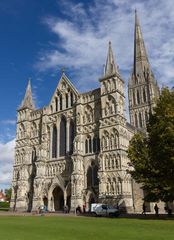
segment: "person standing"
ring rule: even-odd
[[[155,204],[154,208],[156,216],[160,215],[159,214],[159,208],[157,204]]]
[[[146,215],[146,208],[145,201],[142,206],[143,211],[142,214]]]

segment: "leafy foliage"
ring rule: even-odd
[[[134,170],[130,171],[132,175],[137,182],[142,183],[143,188],[147,194],[145,199],[151,201],[161,200],[166,201],[174,201],[174,90],[169,90],[168,88],[164,88],[161,93],[160,97],[155,108],[154,107],[154,112],[150,117],[147,129],[147,135],[145,136],[139,133],[134,136],[130,143],[130,146],[128,151],[128,155],[131,161]]]
[[[6,200],[9,201],[10,201],[11,197],[12,189],[10,187],[9,189],[5,189]]]

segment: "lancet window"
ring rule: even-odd
[[[63,117],[61,118],[60,127],[60,141],[59,150],[60,156],[65,156],[66,154],[66,121],[65,117]]]
[[[56,158],[57,156],[57,128],[54,124],[52,132],[52,158]]]

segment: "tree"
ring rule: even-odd
[[[11,200],[11,196],[12,190],[10,187],[9,189],[5,189],[6,200],[9,201]]]
[[[152,201],[160,200],[165,201],[174,201],[174,89],[170,90],[167,88],[163,88],[153,113],[150,117],[147,129],[147,136],[139,133],[134,136],[130,142],[130,145],[128,151],[128,157],[130,158],[133,169],[130,173],[137,182],[142,184],[142,188],[144,189],[146,193],[145,200]]]

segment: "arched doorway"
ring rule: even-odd
[[[62,190],[58,185],[53,191],[54,206],[54,210],[57,211],[63,210],[64,206],[64,195]]]

